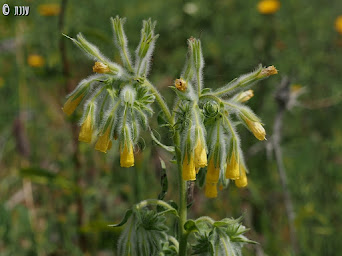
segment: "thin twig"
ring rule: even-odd
[[[290,83],[289,79],[286,77],[282,79],[282,80],[278,90],[277,91],[275,97],[278,104],[278,111],[274,122],[272,139],[273,147],[274,152],[280,179],[283,190],[284,196],[284,202],[288,219],[289,228],[292,248],[294,253],[297,254],[299,250],[297,236],[297,232],[294,224],[295,214],[293,204],[288,186],[288,184],[285,167],[284,165],[282,151],[280,143],[281,142],[282,134],[283,121],[284,115],[287,109],[287,105],[290,100],[290,89],[289,87]]]

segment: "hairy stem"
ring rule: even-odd
[[[151,90],[156,98],[157,103],[158,103],[161,108],[161,109],[164,113],[168,121],[171,125],[173,124],[173,120],[169,109],[165,101],[162,97],[158,90],[147,80],[145,80],[144,84]]]
[[[176,155],[178,171],[179,196],[179,208],[178,212],[179,216],[178,237],[179,245],[179,256],[186,256],[187,248],[187,234],[184,228],[184,225],[187,220],[187,202],[186,191],[187,187],[186,185],[186,181],[183,181],[182,174],[181,154],[180,147],[180,137],[179,132],[177,132],[174,137],[174,143]]]

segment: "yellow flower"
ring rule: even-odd
[[[110,72],[110,70],[108,66],[108,65],[105,64],[101,62],[95,62],[95,65],[93,67],[93,72],[100,73],[106,73]]]
[[[81,127],[78,140],[83,142],[90,143],[92,140],[93,127],[92,122],[91,112],[90,110],[87,117],[84,121]]]
[[[191,154],[189,161],[188,158],[188,154],[186,153],[183,161],[182,176],[184,181],[192,180],[196,180],[196,172],[195,168],[194,159],[192,155]]]
[[[241,175],[238,180],[237,178],[235,181],[235,185],[240,188],[246,187],[248,184],[246,173],[246,171],[243,165],[240,166],[241,171]]]
[[[29,54],[27,61],[29,65],[30,66],[36,68],[42,67],[43,66],[45,62],[44,58],[40,55],[35,54],[31,54],[30,56]]]
[[[95,146],[95,149],[104,153],[106,153],[111,147],[111,142],[110,138],[111,126],[108,126],[108,127],[104,134],[103,134],[99,137]]]
[[[257,139],[261,140],[265,140],[266,132],[264,128],[263,127],[260,122],[256,122],[244,117],[244,120],[249,128]]]
[[[60,12],[60,5],[58,4],[42,4],[38,6],[38,11],[41,16],[57,16]]]
[[[69,116],[73,113],[79,104],[82,100],[85,94],[86,93],[83,93],[78,96],[75,100],[73,96],[69,97],[69,98],[64,105],[62,109],[64,113],[68,115]]]
[[[227,159],[226,177],[228,179],[234,180],[239,178],[240,177],[239,160],[239,155],[235,153],[235,152],[233,149],[230,159]]]
[[[180,78],[181,79],[176,79],[175,82],[175,86],[178,90],[183,92],[186,91],[187,87],[187,84],[185,80],[184,82],[184,80]]]
[[[236,100],[237,100],[237,101],[242,103],[247,101],[253,97],[254,95],[253,90],[248,90],[246,91],[245,91],[239,94]]]
[[[258,3],[257,8],[259,12],[259,13],[264,14],[272,14],[278,11],[280,7],[280,2],[277,0],[263,0]]]
[[[217,196],[217,183],[207,182],[205,185],[205,196],[208,198],[216,198]]]
[[[338,33],[342,34],[342,15],[341,15],[337,17],[335,23],[335,28]]]
[[[207,154],[205,148],[204,148],[201,140],[199,138],[196,146],[195,149],[195,166],[196,168],[203,167],[207,166]]]
[[[120,163],[121,167],[126,167],[126,168],[134,166],[134,158],[133,149],[133,145],[130,143],[128,147],[126,143],[122,151],[120,149]]]
[[[217,183],[219,179],[220,169],[219,165],[218,167],[217,165],[215,168],[214,159],[212,156],[211,158],[208,165],[206,177],[206,183]]]

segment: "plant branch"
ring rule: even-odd
[[[286,170],[284,165],[283,158],[282,149],[280,144],[282,135],[283,120],[287,107],[287,105],[290,99],[290,92],[289,87],[290,83],[287,77],[284,77],[276,93],[276,98],[278,105],[278,111],[274,122],[272,140],[277,166],[281,183],[283,189],[284,197],[284,202],[288,219],[291,241],[293,252],[297,255],[299,249],[298,245],[297,234],[296,229],[294,224],[295,214],[293,204],[288,186],[288,182],[286,174]]]

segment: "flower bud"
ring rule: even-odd
[[[240,178],[235,180],[235,185],[240,188],[246,187],[248,184],[246,173],[245,167],[242,164],[240,167],[241,173],[240,177],[238,177]]]
[[[186,91],[187,89],[187,84],[185,80],[184,82],[184,80],[180,78],[181,79],[176,79],[175,82],[175,86],[177,89],[178,90],[182,92]]]
[[[255,137],[259,140],[265,140],[266,132],[261,123],[257,122],[251,121],[247,119],[246,122],[249,128],[253,133]]]
[[[219,105],[215,102],[213,101],[209,101],[205,103],[203,107],[203,111],[205,116],[209,118],[212,118],[218,115],[219,113]]]
[[[205,148],[202,143],[201,139],[198,139],[197,146],[196,144],[195,151],[195,167],[198,168],[207,166],[207,154]]]
[[[108,151],[111,147],[111,142],[110,138],[111,126],[109,125],[104,133],[99,137],[95,146],[95,149],[104,153],[107,153],[107,149]]]
[[[95,62],[95,65],[93,67],[93,72],[100,73],[106,73],[110,72],[110,70],[108,66],[108,65],[105,64],[101,62]]]
[[[243,92],[242,92],[236,97],[236,101],[239,102],[243,103],[244,102],[248,101],[250,99],[254,96],[253,90],[248,90]]]
[[[208,198],[216,198],[217,196],[217,183],[207,182],[206,181],[205,188],[205,196]]]
[[[192,180],[196,180],[196,172],[195,168],[194,159],[192,155],[190,155],[190,159],[188,159],[188,154],[186,151],[184,158],[182,168],[183,166],[182,174],[183,180],[186,181]]]
[[[261,140],[265,140],[266,132],[264,128],[259,121],[254,121],[250,119],[244,115],[241,115],[242,120],[243,120],[249,129],[254,135],[257,139]]]
[[[76,97],[71,97],[67,100],[62,109],[64,113],[68,115],[69,116],[73,113],[79,104],[82,100],[85,94],[85,92],[83,92],[75,98]]]
[[[214,157],[211,157],[210,161],[209,159],[208,169],[207,167],[206,183],[217,183],[219,181],[220,167],[219,165],[215,166],[214,161]]]
[[[232,150],[231,156],[227,158],[226,176],[227,180],[228,179],[234,180],[239,179],[240,175],[239,160],[239,156],[237,152],[234,151],[236,150]]]
[[[277,0],[263,0],[259,2],[257,6],[258,10],[261,14],[272,14],[278,11],[280,7],[280,2]]]
[[[278,74],[278,71],[273,65],[268,67],[262,69],[262,70],[258,76],[259,79],[268,77],[272,75]]]
[[[134,161],[133,146],[130,142],[128,146],[126,142],[123,149],[120,148],[120,166],[122,167],[126,167],[126,168],[134,166]]]
[[[91,143],[92,139],[93,128],[91,112],[92,112],[90,109],[86,119],[84,121],[81,127],[78,140],[83,142],[90,143]]]

